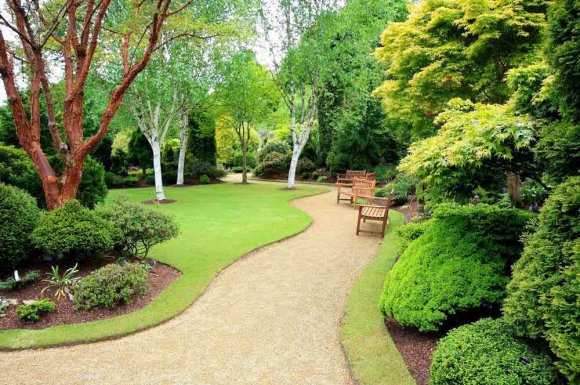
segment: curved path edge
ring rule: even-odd
[[[415,381],[408,370],[403,358],[394,343],[384,323],[384,318],[377,306],[386,275],[396,261],[396,229],[403,223],[403,215],[393,210],[389,214],[389,225],[382,245],[376,256],[366,267],[350,290],[345,311],[341,320],[341,346],[348,363],[353,379],[357,385],[415,385]]]
[[[330,193],[331,189],[327,191],[315,191],[311,194],[290,199],[286,203],[298,210],[302,211],[310,217],[310,221],[303,229],[282,238],[265,243],[239,256],[219,269],[214,275],[203,290],[187,305],[174,313],[167,313],[165,317],[161,320],[149,323],[143,326],[139,326],[132,330],[93,338],[80,338],[70,341],[54,343],[38,344],[31,344],[23,346],[14,346],[10,344],[6,344],[2,337],[3,333],[16,331],[21,335],[16,340],[20,343],[27,340],[31,341],[30,334],[61,327],[81,326],[86,323],[66,324],[44,329],[14,329],[0,330],[0,352],[4,352],[19,351],[33,349],[45,349],[89,344],[106,341],[111,341],[119,339],[154,328],[164,324],[181,315],[197,302],[200,298],[204,296],[208,290],[219,276],[228,268],[266,247],[289,240],[299,235],[309,229],[312,225],[313,219],[311,215],[296,207],[293,203],[298,200],[318,195]],[[113,320],[126,317],[144,309],[145,307],[133,312],[114,317],[88,322],[93,323],[102,321]],[[175,283],[174,282],[153,299],[153,303],[166,291],[170,289]],[[180,270],[168,263],[167,265],[179,271]],[[82,331],[76,333],[81,335]]]

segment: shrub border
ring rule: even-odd
[[[173,292],[180,293],[179,286],[184,285],[184,281],[189,277],[174,266],[167,264],[183,274],[146,306],[133,312],[116,317],[95,321],[62,325],[41,329],[10,329],[0,331],[0,351],[14,351],[30,349],[62,347],[119,339],[126,336],[147,330],[160,325],[180,315],[197,302],[207,291],[215,280],[228,268],[237,262],[241,261],[262,249],[271,245],[282,242],[297,236],[307,230],[313,222],[312,216],[300,210],[290,203],[296,200],[328,193],[332,190],[324,190],[308,188],[309,192],[302,196],[290,198],[286,202],[289,206],[303,213],[308,217],[308,221],[301,230],[286,236],[263,244],[237,257],[219,269],[210,279],[205,287],[196,296],[177,305],[176,310],[156,316],[155,308],[164,306],[167,301],[166,297],[171,298]],[[123,322],[131,318],[137,318],[128,325]],[[110,324],[108,329],[104,324]],[[84,336],[88,332],[90,336]]]

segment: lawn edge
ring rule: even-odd
[[[305,211],[301,210],[291,203],[297,200],[307,198],[331,192],[331,190],[323,190],[321,191],[314,191],[310,194],[292,198],[286,201],[286,204],[304,213],[309,217],[309,221],[304,228],[294,233],[284,237],[261,245],[241,255],[218,270],[198,296],[193,299],[192,302],[176,313],[172,314],[158,322],[154,322],[150,324],[130,331],[99,337],[84,339],[81,338],[73,341],[59,343],[35,344],[31,344],[27,346],[12,346],[0,345],[0,352],[10,352],[36,349],[63,348],[78,345],[83,345],[120,339],[124,337],[139,333],[161,325],[177,317],[182,314],[197,302],[200,298],[204,296],[213,285],[215,280],[228,268],[237,262],[242,261],[264,248],[289,240],[303,233],[309,229],[313,222],[313,217]],[[163,293],[176,283],[177,279],[169,286],[159,293],[151,303],[155,302]],[[40,330],[49,330],[50,328],[44,329],[7,329],[0,332],[6,332],[12,330],[29,330],[32,332],[36,332]],[[131,312],[119,316],[105,319],[103,320],[108,320],[116,318],[121,318],[130,315],[135,312]],[[178,271],[183,272],[173,265],[167,263],[165,264]],[[84,323],[74,323],[61,326],[74,325],[81,325]],[[142,308],[135,311],[139,311],[145,308]],[[90,321],[94,323],[99,321]]]
[[[377,306],[379,296],[384,284],[384,278],[396,261],[396,250],[394,246],[397,240],[396,228],[402,225],[404,217],[401,213],[392,211],[393,224],[389,223],[386,235],[377,253],[361,273],[349,291],[346,306],[340,321],[340,345],[343,353],[352,379],[358,385],[407,385],[416,384],[407,367],[404,360],[384,325],[384,318],[380,313]],[[371,363],[379,364],[383,369],[380,382],[365,381],[366,374],[360,369],[366,367]],[[391,367],[380,354],[388,356],[396,361],[395,366],[402,368],[396,375],[387,369]],[[374,319],[372,327],[366,328],[357,328],[353,326],[359,319]],[[355,346],[364,350],[369,353],[355,363],[352,351]],[[371,348],[367,349],[368,341],[377,342],[377,333],[380,336],[382,349],[379,353]],[[356,295],[359,291],[365,293],[373,293],[372,296],[360,298]],[[364,303],[364,307],[355,307],[355,302],[360,303],[361,299]],[[378,275],[377,270],[382,268],[382,274]]]

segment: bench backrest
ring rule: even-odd
[[[376,177],[376,173],[367,173],[365,176],[366,179],[369,180],[374,180]]]
[[[365,177],[367,172],[365,171],[367,170],[347,170],[346,173],[346,178],[349,179],[353,179],[357,177]]]
[[[374,189],[376,186],[376,180],[369,180],[365,178],[354,177],[353,182],[353,191],[358,190],[365,190]]]

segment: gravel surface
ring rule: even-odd
[[[345,204],[336,205],[334,192],[296,200],[294,205],[314,216],[314,222],[306,231],[288,240],[262,248],[235,263],[218,275],[205,293],[183,314],[160,326],[116,340],[68,347],[0,353],[0,373],[13,384],[277,384],[299,385],[352,384],[349,368],[340,346],[339,329],[348,291],[364,267],[377,252],[380,238],[369,236],[355,237],[357,211]]]

